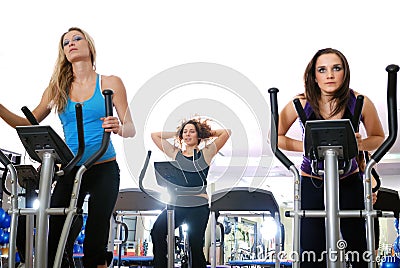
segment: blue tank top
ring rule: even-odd
[[[100,148],[102,142],[102,138],[104,130],[102,127],[102,120],[99,119],[105,116],[105,103],[104,98],[101,92],[100,79],[100,75],[97,73],[96,86],[93,95],[87,100],[82,103],[83,122],[84,130],[85,150],[82,158],[77,165],[81,165]],[[64,136],[66,143],[74,154],[76,154],[78,150],[78,142],[75,107],[78,102],[74,102],[68,97],[67,104],[63,112],[59,113],[59,117],[63,126]],[[113,158],[116,156],[115,150],[110,139],[110,142],[107,150],[104,154],[98,161],[99,162]]]
[[[356,97],[354,91],[350,89],[350,98],[346,109],[344,114],[342,118],[345,119],[352,119],[354,112],[356,101]],[[307,174],[320,177],[323,177],[312,172],[311,162],[312,163],[311,159],[304,155],[303,156],[303,160],[300,167],[301,171]],[[306,120],[316,120],[315,114],[310,104],[306,102],[304,109],[306,116]],[[358,167],[357,161],[354,157],[351,161],[351,168],[349,172],[345,174],[340,175],[340,179],[341,178],[355,171]],[[344,164],[342,161],[339,161],[339,168],[343,168]],[[303,131],[303,135],[302,139],[304,142],[304,127],[301,123],[301,126]],[[319,163],[318,168],[321,169],[323,168],[323,163]]]

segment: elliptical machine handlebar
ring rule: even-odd
[[[103,132],[102,143],[100,149],[87,160],[83,165],[88,169],[105,153],[108,147],[110,139],[111,132],[107,132],[105,131]],[[106,116],[112,116],[113,114],[113,105],[112,100],[113,90],[109,89],[106,89],[102,92],[105,98],[105,102]]]
[[[299,99],[297,98],[296,97],[293,101],[293,103],[294,105],[301,122],[302,122],[302,125],[305,126],[307,119],[305,112],[303,108]]]
[[[0,162],[5,166],[3,167],[7,167],[10,164],[12,163],[10,159],[0,150]]]
[[[361,119],[362,108],[364,103],[364,96],[362,95],[358,95],[356,101],[353,117],[351,121],[353,128],[355,133],[359,132],[359,126]]]
[[[39,123],[36,119],[32,113],[27,107],[28,106],[23,106],[21,109],[21,110],[24,114],[25,116],[32,125],[39,125]]]
[[[399,70],[399,66],[392,64],[386,67],[386,71],[388,72],[387,100],[388,112],[388,117],[389,135],[382,145],[379,147],[371,157],[371,160],[374,160],[377,164],[381,159],[386,154],[396,141],[398,128],[397,117],[397,74]]]
[[[145,176],[150,159],[152,151],[150,149],[147,153],[147,154],[144,165],[139,176],[139,186],[140,190],[150,196],[151,196],[148,191],[144,188],[143,184],[143,180]]]
[[[278,147],[278,136],[277,132],[278,132],[279,115],[278,111],[277,94],[280,91],[276,88],[271,88],[267,90],[270,94],[271,114],[272,121],[271,119],[271,138],[270,136],[271,143],[271,147],[275,155],[282,163],[287,169],[291,169],[289,168],[294,165],[292,161],[291,161],[282,153]]]
[[[79,162],[83,155],[85,147],[84,134],[83,122],[82,105],[81,103],[77,103],[75,106],[77,124],[78,144],[78,149],[77,153],[73,159],[68,163],[66,167],[61,170],[63,171],[57,172],[57,175],[70,173],[75,166]]]

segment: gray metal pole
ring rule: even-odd
[[[18,222],[18,217],[17,213],[18,205],[17,181],[17,174],[15,168],[12,164],[8,164],[6,168],[10,171],[11,181],[12,192],[11,199],[11,207],[12,211],[11,218],[10,230],[9,253],[8,259],[9,267],[14,267],[15,265],[15,260],[16,238],[16,234]]]
[[[211,241],[209,257],[211,265],[211,268],[216,268],[216,224],[215,211],[211,211],[210,223],[211,235]]]
[[[167,209],[167,221],[168,235],[167,237],[168,253],[167,257],[168,261],[168,268],[174,268],[175,253],[174,248],[175,250],[175,224],[174,213],[174,209],[169,206],[168,204]]]
[[[82,177],[84,173],[87,169],[83,164],[78,170],[75,177],[70,203],[68,209],[65,210],[67,213],[63,228],[61,234],[57,250],[53,267],[57,268],[61,267],[63,254],[66,244],[68,237],[69,231],[71,227],[73,219],[76,214],[77,201],[78,199],[81,182]],[[56,209],[49,209],[54,211]]]
[[[281,242],[282,244],[281,237],[281,223],[279,215],[279,212],[275,212],[274,218],[278,228],[277,227],[277,231],[275,235],[275,254],[276,258],[275,263],[275,268],[279,268],[280,266],[280,259],[279,257],[281,249]],[[283,242],[284,244],[284,241]]]
[[[292,231],[293,229],[293,236],[292,234],[293,240],[293,253],[297,255],[295,255],[291,256],[295,258],[293,261],[292,266],[294,268],[299,268],[300,266],[300,259],[301,255],[300,248],[300,230],[301,226],[300,219],[301,197],[300,178],[299,173],[295,166],[294,165],[290,167],[290,171],[293,175],[294,179],[294,213],[293,218],[294,216],[293,226]]]
[[[45,152],[43,155],[41,172],[40,173],[40,184],[39,189],[40,189],[38,197],[39,201],[39,207],[37,211],[36,226],[35,254],[35,259],[34,263],[36,268],[46,268],[47,264],[48,246],[47,248],[49,225],[49,216],[47,210],[50,205],[51,179],[54,175],[54,158],[51,153]]]
[[[34,215],[26,215],[26,235],[25,254],[25,267],[28,268],[33,268],[33,256],[32,251],[33,253],[34,235]]]
[[[373,210],[372,199],[372,173],[371,175],[372,168],[376,163],[374,159],[371,159],[368,163],[366,167],[363,179],[364,185],[364,198],[365,208],[367,216],[366,215],[367,231],[367,246],[368,256],[361,256],[364,257],[369,257],[368,264],[368,268],[375,268],[376,263],[375,250],[375,244],[374,223],[374,219],[372,214]]]
[[[120,224],[119,223],[117,228],[116,223],[114,219],[113,214],[110,218],[110,224],[108,242],[108,251],[114,252],[115,241],[116,231],[116,227],[119,231],[120,228]],[[111,268],[113,267],[113,262],[111,262],[109,266]],[[118,247],[119,249],[119,244]],[[117,252],[119,252],[118,250]],[[118,233],[119,235],[119,232]]]
[[[340,236],[340,222],[338,213],[339,211],[339,182],[338,159],[337,152],[333,149],[327,149],[324,153],[324,161],[325,177],[324,190],[325,194],[326,224],[326,233],[327,265],[328,268],[335,268],[344,267],[344,248],[338,247]]]

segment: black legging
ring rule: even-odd
[[[175,228],[186,222],[188,226],[189,245],[191,250],[192,264],[192,268],[206,268],[206,260],[203,252],[204,236],[205,230],[208,222],[210,210],[208,204],[196,207],[174,207],[175,221]],[[151,231],[151,235],[153,244],[154,264],[154,268],[167,268],[167,248],[168,248],[166,239],[167,235],[167,210],[164,210],[158,217]]]
[[[84,173],[79,194],[77,207],[82,207],[86,194],[90,195],[88,202],[88,214],[85,231],[85,237],[83,247],[84,252],[83,263],[85,268],[95,268],[99,265],[103,264],[107,261],[108,265],[112,260],[112,252],[107,252],[107,247],[110,223],[110,218],[112,214],[119,191],[120,178],[118,165],[116,161],[108,162],[94,165]],[[59,179],[54,190],[51,200],[51,207],[65,207],[69,206],[74,178],[74,176],[66,176]],[[54,260],[63,225],[65,220],[65,216],[50,216],[49,242],[48,267],[53,267]],[[72,255],[72,247],[68,251],[69,258]],[[75,174],[76,170],[70,173]]]
[[[308,267],[316,268],[321,267],[326,267],[326,254],[324,255],[321,253],[326,250],[325,227],[325,218],[301,218],[301,235],[300,240],[302,253],[300,256],[301,264],[301,268]],[[340,228],[343,239],[347,242],[346,252],[358,252],[360,262],[352,262],[353,268],[363,267],[367,267],[367,263],[363,261],[363,254],[367,251],[365,222],[364,218],[342,218],[340,221]],[[359,173],[355,173],[339,181],[339,205],[341,210],[348,210],[352,209],[359,210],[364,209],[363,190],[363,184]],[[301,176],[301,209],[306,210],[324,210],[324,184],[322,180]],[[314,252],[317,260],[316,262],[308,258],[309,254],[304,254],[302,259],[303,252]],[[349,254],[349,257],[356,256],[356,254]],[[322,256],[324,257],[322,261],[317,261]]]

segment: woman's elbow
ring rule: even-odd
[[[124,124],[122,130],[122,134],[121,136],[125,138],[131,138],[135,137],[136,133],[136,129],[134,125],[129,124],[125,124],[125,126]]]
[[[130,133],[129,137],[131,138],[135,137],[136,133],[136,129],[134,128],[133,128]]]
[[[284,137],[278,136],[276,146],[280,149],[286,149],[284,141]]]
[[[378,145],[380,146],[384,143],[385,139],[385,135],[380,135],[378,139]]]
[[[153,141],[154,142],[158,141],[158,139],[159,141],[161,137],[161,133],[159,132],[152,132],[151,134],[151,138]]]

